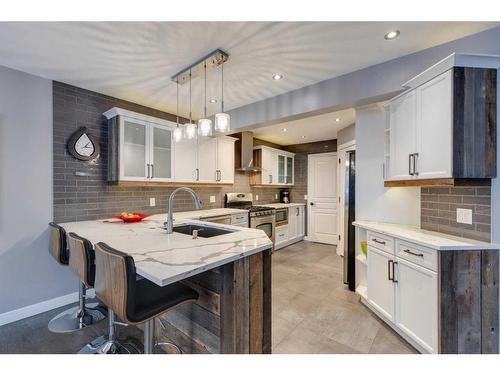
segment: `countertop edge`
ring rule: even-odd
[[[439,251],[460,251],[483,250],[500,250],[500,244],[481,242],[477,244],[461,245],[449,245],[437,246],[431,243],[397,233],[396,227],[394,231],[376,227],[376,226],[391,225],[399,225],[406,228],[403,229],[410,231],[413,229],[420,230],[419,228],[409,225],[378,222],[374,222],[354,221],[353,225],[357,227],[369,230],[414,243]],[[464,240],[476,241],[470,239],[453,236],[431,231],[426,231],[432,236],[444,238],[449,237],[454,237],[457,241]]]

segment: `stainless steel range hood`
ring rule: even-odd
[[[241,166],[236,170],[247,172],[257,172],[262,171],[262,168],[254,166],[253,161],[253,133],[248,131],[241,132]]]

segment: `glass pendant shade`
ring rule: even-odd
[[[206,118],[203,118],[198,121],[198,131],[201,136],[210,136],[212,133],[212,122],[211,120]]]
[[[215,116],[215,130],[219,132],[226,132],[230,130],[230,115],[222,112],[223,113],[217,113]]]
[[[184,123],[185,133],[185,137],[188,139],[193,139],[196,135],[196,124],[192,123],[186,123],[185,125]]]
[[[181,127],[179,126],[178,126],[174,129],[173,134],[173,135],[175,142],[180,142],[182,140],[183,132]]]

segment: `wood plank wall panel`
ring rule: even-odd
[[[488,178],[496,176],[496,111],[497,69],[471,68],[467,67],[454,67],[453,98],[453,151],[453,171],[454,177],[461,178],[473,177],[478,178]]]
[[[262,353],[263,349],[263,335],[264,331],[263,322],[263,310],[264,306],[263,293],[264,280],[263,269],[263,255],[261,252],[250,257],[250,317],[250,353]]]
[[[262,253],[263,259],[263,330],[263,337],[262,352],[265,354],[271,354],[272,350],[272,254],[270,250]]]
[[[482,290],[481,294],[482,326],[482,353],[495,354],[499,353],[499,304],[499,252],[494,250],[486,251],[482,251]]]
[[[498,339],[499,297],[498,282],[499,262],[498,251],[444,251],[439,253],[439,353],[450,354],[498,353]]]

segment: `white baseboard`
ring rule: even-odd
[[[26,318],[64,306],[78,301],[78,292],[74,292],[69,294],[58,297],[31,305],[27,306],[0,314],[0,326],[13,322]]]

